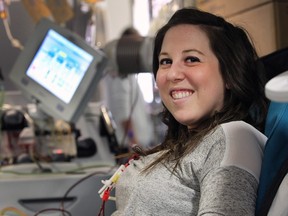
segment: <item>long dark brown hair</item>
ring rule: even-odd
[[[222,109],[214,114],[211,118],[203,120],[198,127],[192,130],[188,130],[187,126],[180,124],[165,107],[162,113],[163,121],[168,127],[166,136],[161,144],[146,152],[146,154],[149,154],[164,150],[160,157],[155,160],[147,169],[149,169],[161,162],[170,161],[175,161],[175,169],[182,158],[194,149],[204,137],[220,124],[232,121],[242,120],[248,123],[262,131],[267,110],[267,103],[264,94],[264,86],[266,81],[264,69],[259,62],[258,57],[253,44],[247,33],[243,28],[230,24],[221,17],[193,8],[184,8],[175,12],[166,25],[161,28],[156,35],[154,46],[153,61],[153,72],[156,78],[159,65],[159,55],[165,35],[170,28],[178,25],[185,24],[197,25],[206,33],[209,39],[211,49],[218,59],[220,69],[224,82],[229,88],[225,90],[224,104]]]

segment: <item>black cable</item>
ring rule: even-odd
[[[64,209],[58,208],[46,208],[48,209],[44,209],[37,212],[34,216],[37,216],[42,213],[50,211],[57,211],[62,212],[62,215],[65,216],[67,213],[68,216],[72,216],[72,214],[68,211]]]
[[[105,172],[103,171],[97,171],[90,174],[82,178],[75,183],[69,188],[68,189],[64,195],[62,199],[61,205],[61,209],[64,209],[64,202],[68,195],[72,190],[73,189],[82,182],[91,177],[97,174],[104,174],[102,175],[108,174],[116,167],[112,167],[111,169]],[[63,216],[65,216],[64,214]]]
[[[51,208],[43,209],[39,211],[34,215],[32,216],[37,216],[41,213],[49,211],[58,211],[62,213],[62,216],[72,216],[72,214],[67,210],[65,210],[64,206],[64,202],[66,199],[68,195],[72,190],[73,189],[82,182],[91,177],[97,174],[104,174],[102,175],[108,174],[115,168],[114,165],[111,169],[105,172],[103,171],[97,171],[90,174],[82,178],[75,183],[71,186],[68,189],[64,195],[61,202],[60,207],[61,208]]]

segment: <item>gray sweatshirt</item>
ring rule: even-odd
[[[116,216],[146,216],[150,215],[169,216],[205,216],[219,215],[240,216],[250,216],[254,215],[256,195],[261,166],[262,157],[264,145],[267,138],[257,130],[251,126],[241,121],[237,121],[223,124],[219,127],[199,144],[197,148],[183,159],[180,166],[176,173],[171,174],[171,169],[172,165],[168,163],[158,165],[157,167],[147,174],[140,173],[143,168],[159,155],[158,153],[147,156],[134,161],[124,171],[116,185],[116,204],[117,210],[111,215]]]

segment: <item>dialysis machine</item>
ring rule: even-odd
[[[87,45],[80,37],[48,20],[43,19],[37,25],[34,33],[19,56],[10,74],[10,78],[19,88],[21,92],[15,92],[5,95],[5,104],[1,110],[1,134],[0,157],[1,161],[0,180],[0,212],[16,210],[28,216],[43,212],[38,215],[68,215],[64,211],[70,212],[71,215],[95,216],[100,211],[102,200],[97,192],[104,185],[100,182],[110,177],[116,166],[114,155],[117,147],[112,118],[106,107],[99,103],[88,102],[97,84],[104,74],[107,63],[107,58],[102,52]],[[105,211],[109,215],[115,210],[115,202],[107,201]]]
[[[9,106],[3,106],[1,116],[1,134],[0,157],[2,165],[0,172],[0,210],[14,208],[21,210],[30,216],[36,215],[41,212],[49,216],[70,215],[58,210],[61,209],[67,211],[72,215],[94,216],[100,211],[102,200],[97,192],[103,187],[102,181],[110,178],[117,169],[114,155],[120,150],[115,134],[115,126],[110,112],[103,104],[89,101],[98,83],[107,72],[116,72],[124,76],[128,74],[151,71],[152,65],[152,38],[132,39],[121,39],[110,42],[105,47],[103,52],[88,45],[82,38],[68,30],[44,18],[37,25],[34,33],[25,46],[14,65],[10,74],[10,78],[19,88],[21,92],[12,93],[4,98]],[[107,201],[105,209],[106,214],[110,215],[115,209],[115,201]]]

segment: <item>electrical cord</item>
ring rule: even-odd
[[[63,216],[72,216],[71,212],[70,212],[67,210],[65,210],[64,203],[64,202],[71,191],[78,185],[87,179],[93,176],[101,174],[106,175],[110,173],[111,173],[111,171],[115,169],[115,166],[108,165],[111,167],[108,171],[97,171],[90,174],[82,178],[72,185],[66,192],[63,197],[59,208],[51,208],[43,209],[39,211],[35,214],[32,216],[37,216],[45,212],[57,211],[63,214],[61,215]],[[16,215],[17,216],[29,216],[25,214],[25,213],[14,207],[6,207],[0,211],[0,216],[7,216],[7,213],[10,212]],[[73,169],[75,170],[66,171],[65,173],[77,173],[80,169]],[[6,171],[8,172],[6,172],[0,171],[0,173],[9,173],[17,174],[19,175],[24,173],[12,172]],[[87,166],[87,167],[80,168],[82,169],[81,170],[89,168],[98,167],[100,166]],[[104,211],[105,205],[106,204],[102,204],[100,210],[100,211]],[[103,164],[102,166],[99,167],[103,167]]]
[[[68,211],[64,209],[58,208],[46,208],[48,209],[44,209],[37,212],[34,216],[37,216],[42,213],[47,212],[54,211],[62,213],[63,216],[68,216],[66,215],[71,216],[73,215]]]
[[[113,166],[112,168],[107,171],[97,171],[90,174],[78,180],[77,182],[70,186],[62,198],[62,200],[59,208],[51,208],[43,209],[39,211],[35,214],[32,216],[37,216],[41,213],[51,211],[58,211],[63,214],[61,215],[63,216],[72,216],[71,212],[70,212],[67,210],[65,210],[64,202],[71,191],[77,186],[84,181],[88,179],[93,176],[101,174],[106,175],[104,174],[109,174],[115,167]]]
[[[7,216],[7,213],[13,213],[13,215],[18,216],[29,216],[20,210],[14,207],[6,207],[4,208],[0,211],[0,216]]]
[[[114,165],[111,169],[105,172],[101,171],[97,171],[86,176],[81,179],[74,184],[67,190],[62,199],[61,205],[61,209],[64,209],[64,202],[68,195],[72,190],[73,189],[82,182],[97,174],[104,174],[102,175],[108,174],[115,168]]]

